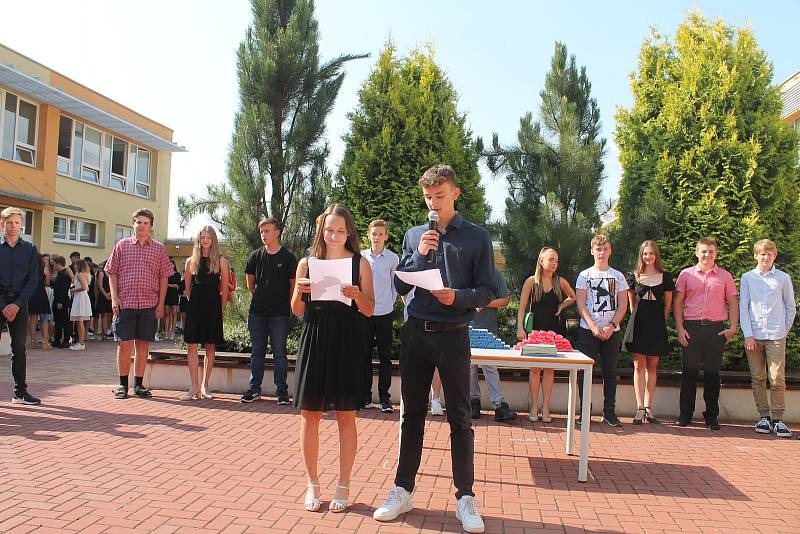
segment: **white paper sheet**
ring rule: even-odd
[[[395,271],[395,275],[402,281],[408,284],[428,290],[433,290],[444,289],[443,281],[442,279],[440,270],[437,268],[422,271],[408,272]]]
[[[351,305],[352,299],[344,296],[341,291],[342,285],[352,285],[352,258],[332,260],[322,260],[315,258],[309,258],[308,260],[311,283],[311,300],[330,301],[340,301],[347,305]]]

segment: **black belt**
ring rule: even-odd
[[[10,303],[14,301],[18,297],[20,293],[19,291],[15,292],[11,291],[3,291],[2,294],[2,298],[6,303]]]
[[[436,332],[455,331],[467,328],[469,323],[452,323],[429,321],[424,320],[412,317],[409,317],[407,323],[418,329],[427,332]]]
[[[702,320],[684,320],[684,323],[688,323],[700,325],[717,325],[722,324],[725,322],[723,321],[710,320],[704,319],[700,319]]]

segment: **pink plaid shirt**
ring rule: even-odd
[[[121,303],[121,307],[125,309],[142,309],[156,307],[159,302],[160,280],[169,276],[174,272],[163,244],[150,238],[141,246],[134,235],[133,237],[121,239],[115,246],[104,270],[109,274],[115,274],[117,278],[117,292]]]

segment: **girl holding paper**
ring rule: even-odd
[[[342,512],[347,508],[350,478],[357,448],[356,411],[362,404],[366,387],[362,370],[363,364],[364,334],[361,330],[363,323],[357,315],[371,316],[374,308],[374,298],[371,269],[367,260],[361,256],[359,237],[351,212],[343,204],[332,204],[318,217],[310,257],[300,260],[296,274],[296,282],[291,301],[291,309],[295,315],[304,319],[295,373],[294,405],[301,409],[300,443],[307,475],[307,490],[304,505],[308,511],[318,511],[321,505],[318,466],[319,438],[319,423],[323,411],[335,410],[339,433],[339,482],[328,509],[332,512]],[[350,260],[352,276],[350,284],[341,284],[341,295],[353,301],[348,305],[338,300],[311,300],[312,282],[314,278],[313,266],[319,260]]]

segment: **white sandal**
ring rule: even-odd
[[[337,485],[337,495],[339,489],[343,489],[347,491],[345,498],[333,498],[329,505],[329,511],[333,513],[339,513],[343,512],[347,509],[349,493],[349,486]]]
[[[319,496],[315,498],[306,496],[304,503],[304,506],[307,511],[315,512],[319,510],[321,506],[321,502]],[[320,484],[307,483],[307,496],[309,490],[313,488],[320,488]]]

